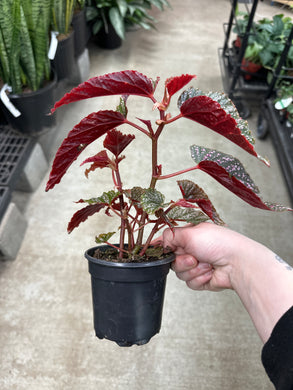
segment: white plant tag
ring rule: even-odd
[[[2,87],[0,94],[0,98],[3,103],[12,115],[17,118],[18,117],[22,114],[21,113],[11,102],[8,97],[6,93],[6,89],[9,92],[13,91],[12,90],[12,88],[6,84]]]
[[[282,99],[280,100],[275,103],[275,107],[277,110],[281,110],[288,107],[291,103],[293,99],[291,98],[293,97],[288,97],[290,98]]]
[[[57,37],[59,33],[60,32],[55,31],[51,31],[51,40],[49,49],[48,53],[48,57],[51,61],[52,60],[55,58],[56,50],[57,52],[58,41]]]

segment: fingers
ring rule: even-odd
[[[193,256],[187,255],[177,255],[176,260],[172,263],[172,268],[176,273],[177,277],[181,280],[185,281],[190,288],[197,290],[204,289],[204,285],[209,282],[212,277],[213,273],[213,269],[211,265],[206,263],[199,263]]]

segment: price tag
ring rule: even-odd
[[[49,49],[48,53],[48,57],[51,61],[52,60],[56,57],[55,56],[58,44],[58,40],[57,37],[59,33],[60,32],[55,31],[51,31],[51,40]]]
[[[288,97],[290,98],[282,99],[280,100],[275,103],[275,107],[277,110],[281,110],[287,108],[291,103],[293,99],[291,98],[293,97]]]
[[[9,99],[6,93],[6,91],[11,92],[12,90],[12,88],[6,84],[2,87],[0,94],[0,98],[3,103],[5,106],[13,116],[17,118],[18,117],[22,114],[21,113],[12,103]]]

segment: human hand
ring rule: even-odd
[[[166,229],[161,237],[156,241],[160,241],[165,248],[168,247],[176,254],[176,258],[172,265],[172,267],[179,279],[184,280],[190,289],[201,290],[219,291],[223,289],[233,289],[234,287],[231,278],[234,268],[237,264],[238,254],[241,253],[241,247],[245,248],[248,240],[252,242],[252,240],[226,228],[209,223],[202,223],[196,226],[188,226],[174,229],[174,235],[171,229]]]

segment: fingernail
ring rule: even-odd
[[[184,260],[184,265],[187,267],[191,267],[195,265],[196,265],[196,260],[191,256],[187,256],[189,257],[185,257]]]

